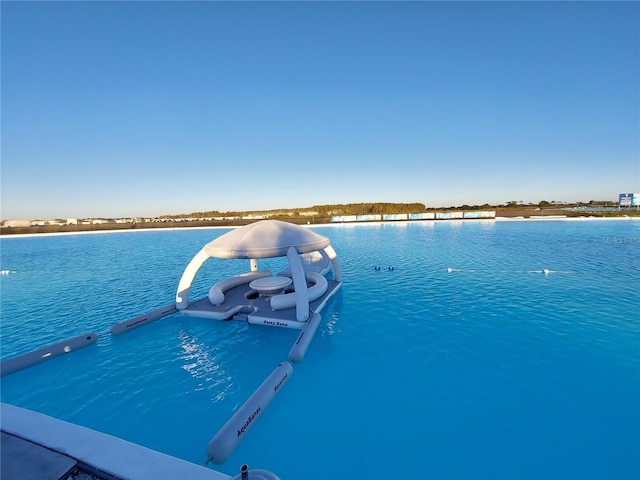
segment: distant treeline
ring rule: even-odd
[[[413,213],[422,213],[426,212],[426,208],[424,204],[420,203],[357,203],[355,204],[344,204],[322,205],[313,206],[310,210],[317,211],[319,215],[323,216],[340,215],[359,215],[382,214]]]
[[[215,210],[184,214],[162,215],[163,218],[183,219],[194,218],[217,218],[242,217],[248,214],[261,215],[272,217],[282,216],[289,217],[304,214],[308,216],[310,212],[315,212],[312,216],[327,217],[345,215],[402,214],[431,212],[437,209],[427,207],[421,203],[401,203],[375,202],[373,203],[358,203],[315,205],[310,207],[270,210],[236,211],[222,212]],[[567,203],[555,201],[551,202],[543,200],[536,204],[531,203],[525,204],[519,201],[510,201],[502,205],[491,205],[487,203],[480,205],[467,205],[444,207],[439,207],[438,210],[485,210],[508,209],[514,210],[525,208],[553,208],[591,206],[597,205],[602,206],[616,206],[617,202],[609,201]]]
[[[221,212],[216,210],[175,215],[165,215],[164,218],[206,218],[238,216],[246,215],[248,213],[271,215],[287,212],[292,212],[297,213],[314,211],[318,216],[349,215],[386,214],[409,213],[421,213],[426,212],[426,208],[424,204],[420,203],[387,203],[379,202],[377,203],[333,204],[331,205],[315,205],[311,207],[271,210],[232,212]]]

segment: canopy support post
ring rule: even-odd
[[[289,247],[287,251],[287,256],[290,267],[295,290],[296,306],[296,320],[303,322],[309,318],[309,303],[306,279],[302,263],[297,251],[294,247]]]

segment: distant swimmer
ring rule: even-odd
[[[379,266],[374,266],[374,270],[381,270],[381,267]]]
[[[542,270],[531,270],[526,272],[531,273],[541,273],[547,276],[551,273],[558,273],[558,272],[550,270],[551,269],[544,269]]]
[[[394,270],[396,269],[392,266],[390,266],[389,265],[388,270]]]
[[[449,267],[445,270],[449,273],[450,273],[454,270],[453,269]]]

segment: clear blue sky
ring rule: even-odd
[[[133,216],[150,216],[211,210],[256,210],[356,202],[420,202],[432,207],[509,202],[616,200],[619,193],[640,191],[640,2],[19,2],[1,1],[1,134],[1,219]]]

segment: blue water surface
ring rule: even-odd
[[[328,237],[341,258],[345,285],[322,312],[323,320],[304,361],[295,365],[292,377],[226,463],[212,468],[235,475],[242,463],[276,472],[283,479],[401,478],[418,479],[640,479],[640,221],[555,221],[448,221],[319,226],[312,229]],[[47,235],[0,239],[2,276],[0,346],[2,359],[93,330],[100,335],[97,344],[2,378],[1,400],[93,428],[199,464],[207,459],[205,447],[211,437],[287,354],[297,335],[296,331],[184,317],[177,314],[114,338],[108,332],[112,324],[174,302],[176,286],[187,263],[204,244],[229,230],[223,229],[183,229],[74,235]],[[204,295],[216,280],[249,269],[243,261],[210,260],[198,275],[192,293],[193,299]]]

